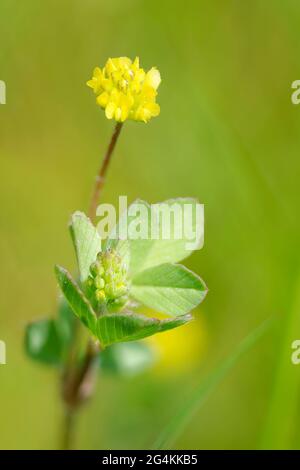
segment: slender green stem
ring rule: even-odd
[[[67,408],[65,412],[63,427],[62,442],[61,450],[71,450],[73,445],[74,422],[75,418],[75,414],[73,409],[69,408]]]
[[[73,441],[76,415],[80,407],[93,393],[95,380],[95,359],[100,350],[98,346],[93,341],[89,340],[84,358],[82,362],[79,366],[75,362],[78,357],[74,357],[74,362],[70,364],[63,377],[62,390],[62,395],[65,406],[65,414],[64,429],[62,437],[62,449],[71,449],[73,446]]]
[[[76,350],[76,335],[73,344],[71,347],[69,356],[62,379],[62,395],[65,406],[65,414],[64,429],[62,435],[62,449],[71,449],[73,445],[74,432],[75,424],[74,424],[79,407],[90,397],[94,389],[94,379],[95,373],[94,369],[95,359],[100,350],[91,340],[89,340],[84,357],[80,365],[76,363],[77,359]],[[89,208],[89,217],[94,222],[96,215],[96,211],[102,189],[104,185],[107,172],[112,156],[115,147],[123,125],[123,123],[117,123],[102,163],[99,169],[93,191]]]
[[[112,155],[123,125],[123,123],[117,123],[112,136],[103,161],[99,169],[96,179],[91,199],[89,210],[89,217],[93,220],[95,219],[97,206],[99,202],[99,198],[105,182],[106,173],[110,163]]]

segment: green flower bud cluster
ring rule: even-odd
[[[96,261],[90,266],[90,275],[87,281],[87,285],[88,295],[97,313],[102,313],[106,311],[115,312],[119,311],[124,308],[128,301],[129,286],[128,275],[128,269],[127,267],[115,250],[108,250],[108,251],[98,253]]]

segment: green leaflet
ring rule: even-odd
[[[121,313],[104,315],[97,318],[92,308],[87,299],[66,270],[60,266],[56,266],[56,276],[61,289],[74,312],[86,327],[90,330],[92,334],[98,338],[103,348],[104,347],[117,342],[132,341],[141,339],[159,332],[174,328],[190,321],[191,317],[190,315],[181,316],[174,320],[160,320],[130,313]]]
[[[43,319],[27,325],[25,333],[25,349],[29,357],[40,362],[52,365],[57,365],[61,362],[63,347],[60,335],[58,331],[56,323],[54,319]]]
[[[133,275],[145,269],[165,263],[174,263],[182,260],[189,256],[194,249],[198,249],[202,247],[204,238],[203,227],[203,210],[199,210],[198,200],[191,198],[179,198],[177,199],[171,199],[157,204],[151,205],[144,201],[140,200],[136,200],[128,209],[127,213],[122,215],[119,223],[115,228],[107,241],[106,246],[114,246],[116,243],[115,239],[120,233],[125,226],[129,227],[133,221],[133,228],[141,232],[141,239],[133,239],[133,230],[128,232],[128,236],[130,243],[130,270]],[[163,239],[163,227],[161,216],[163,212],[165,221],[170,221],[170,237]],[[198,244],[192,250],[190,247],[191,240],[190,235],[196,233],[196,229],[200,230]],[[184,220],[184,225],[185,229],[175,237],[174,230],[179,224],[180,220]],[[150,208],[155,207],[157,218],[151,221],[151,215]],[[183,216],[183,210],[185,206],[189,206],[189,210],[185,210],[185,216]],[[196,214],[200,216],[200,221],[196,219]],[[175,211],[177,215],[174,217]]]
[[[204,298],[207,292],[206,286],[202,279],[184,266],[180,265],[166,263],[146,270],[136,275],[132,281],[131,293],[134,298],[145,305],[157,311],[165,313],[171,316],[176,316],[185,314],[195,308]]]
[[[101,250],[101,239],[96,228],[85,214],[81,212],[76,212],[71,216],[70,230],[76,253],[78,263],[81,283],[84,283],[88,277],[91,264],[95,261],[97,255]]]
[[[98,318],[97,332],[97,336],[102,346],[104,347],[117,342],[134,341],[150,336],[154,334],[172,329],[184,324],[190,321],[192,317],[188,315],[172,320],[160,320],[153,318],[149,318],[142,315],[128,313],[111,314],[102,316]]]
[[[68,349],[68,348],[72,342],[73,335],[76,328],[76,325],[78,321],[65,297],[61,296],[59,300],[57,316],[55,319],[57,330],[61,339],[64,349]]]
[[[99,355],[99,364],[101,372],[103,372],[112,375],[116,375],[124,377],[132,377],[142,372],[153,364],[155,358],[155,354],[151,347],[143,341],[138,342],[116,343],[104,349]]]
[[[86,298],[83,293],[67,271],[63,268],[59,266],[55,266],[55,271],[56,277],[62,291],[70,306],[74,312],[86,327],[94,334],[96,330],[96,324],[97,318],[89,302]]]
[[[76,319],[73,312],[64,298],[61,298],[58,308],[58,315],[56,318],[42,319],[32,322],[26,326],[24,344],[25,350],[28,356],[35,360],[45,364],[58,366],[62,364],[67,353],[73,336]]]
[[[98,317],[84,293],[64,268],[56,266],[55,270],[57,279],[63,293],[71,308],[81,321],[100,342],[103,347],[115,343],[137,340],[182,325],[192,318],[186,315],[202,301],[207,291],[205,284],[200,278],[183,266],[170,263],[184,258],[190,254],[191,250],[198,247],[188,248],[191,241],[191,233],[196,233],[196,224],[199,224],[197,201],[191,198],[170,200],[156,205],[156,218],[150,210],[150,205],[143,201],[136,201],[123,216],[113,235],[105,242],[105,250],[116,250],[123,259],[130,263],[131,268],[130,273],[132,283],[130,294],[133,298],[155,310],[178,318],[174,320],[160,320],[130,313],[105,314]],[[83,213],[77,212],[72,216],[70,228],[76,252],[83,288],[90,273],[90,268],[101,248],[101,241],[97,230]],[[129,241],[117,238],[124,223],[129,226]],[[181,238],[172,230],[183,222],[193,230],[185,233],[184,226]],[[170,227],[171,236],[166,240],[161,214],[161,210]],[[133,235],[131,221],[136,229],[139,224],[143,239],[136,239]],[[203,234],[198,234],[198,244],[203,243]],[[186,213],[186,205],[190,208]]]

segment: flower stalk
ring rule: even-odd
[[[110,163],[112,155],[119,137],[123,124],[118,122],[115,127],[112,137],[106,152],[105,156],[97,174],[95,183],[90,203],[89,210],[89,216],[92,221],[94,221],[96,216],[96,211],[99,201],[100,195],[104,185],[107,171]]]
[[[62,398],[65,405],[65,414],[64,429],[62,437],[62,449],[67,450],[73,447],[75,421],[76,414],[79,408],[93,393],[95,381],[95,367],[94,369],[95,360],[100,351],[100,346],[89,339],[84,357],[79,367],[76,363],[76,354],[74,354],[76,339],[74,336],[73,344],[74,348],[71,349],[69,357],[62,379]],[[97,175],[89,207],[89,216],[92,221],[95,221],[96,215],[96,211],[101,193],[105,183],[107,173],[115,147],[119,137],[123,124],[117,122],[105,155]]]

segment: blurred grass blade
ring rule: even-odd
[[[280,331],[281,343],[278,355],[278,362],[275,374],[269,410],[264,431],[260,445],[261,449],[291,449],[295,446],[294,440],[298,425],[297,420],[299,403],[300,377],[299,369],[291,362],[291,355],[293,351],[291,347],[293,341],[300,338],[300,277],[296,285],[294,295],[291,295],[292,299],[288,314],[284,316],[282,323],[280,325]],[[296,448],[299,448],[299,443],[296,443]]]
[[[245,338],[231,355],[222,363],[201,383],[199,387],[173,418],[163,431],[154,444],[153,449],[157,450],[170,448],[182,432],[195,413],[205,402],[213,391],[226,375],[232,369],[245,353],[247,353],[257,342],[269,328],[272,321],[272,319],[268,319]]]

